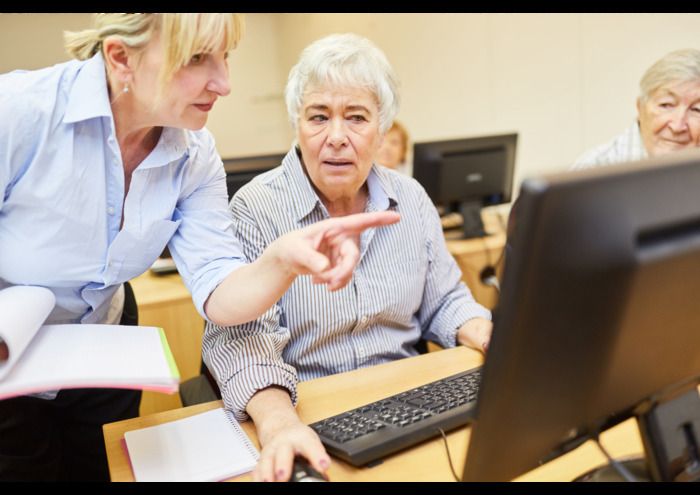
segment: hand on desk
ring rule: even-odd
[[[484,353],[487,351],[491,336],[493,326],[492,322],[483,318],[474,318],[468,321],[457,331],[457,342],[462,345],[472,348]]]
[[[287,481],[290,477],[295,456],[299,455],[305,457],[314,468],[321,473],[325,472],[330,464],[330,459],[317,435],[312,429],[295,418],[293,421],[281,421],[271,428],[269,426],[265,428],[265,436],[260,437],[262,448],[260,458],[253,474],[254,481]]]
[[[312,467],[320,473],[324,474],[330,465],[330,457],[326,452],[317,434],[308,426],[301,422],[292,404],[287,391],[277,387],[270,387],[256,393],[248,403],[247,411],[254,420],[262,448],[259,461],[253,473],[253,481],[287,481],[290,477],[295,456],[301,456],[307,459]]]

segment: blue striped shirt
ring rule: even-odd
[[[475,301],[467,287],[461,281],[461,272],[446,246],[438,214],[424,190],[416,180],[375,164],[367,179],[369,197],[366,211],[395,210],[401,214],[401,221],[391,226],[367,229],[360,237],[360,259],[350,283],[341,290],[330,292],[322,285],[313,284],[310,276],[299,276],[278,303],[256,320],[239,326],[223,327],[208,323],[203,340],[203,358],[219,383],[225,404],[241,420],[246,419],[245,407],[256,391],[274,385],[286,388],[296,403],[296,382],[387,362],[417,354],[414,346],[422,336],[445,347],[455,347],[457,328],[473,317],[490,318],[490,312]],[[306,176],[296,150],[292,149],[278,167],[257,177],[238,192],[230,203],[237,235],[248,260],[255,260],[270,243],[283,234],[330,217]]]

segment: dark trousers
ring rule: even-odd
[[[0,401],[0,481],[110,481],[102,430],[102,424],[138,416],[141,391],[113,389],[74,389],[60,391],[54,401],[24,396]],[[130,286],[125,283],[126,297],[121,324],[135,325],[139,322],[136,304]]]

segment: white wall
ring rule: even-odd
[[[207,126],[215,134],[220,152],[225,157],[286,151],[292,139],[282,98],[286,76],[304,46],[327,33],[352,31],[370,38],[387,54],[402,82],[402,108],[399,116],[417,141],[516,131],[520,136],[517,160],[516,182],[524,176],[566,168],[584,150],[606,141],[633,122],[639,80],[644,70],[662,55],[676,48],[700,47],[700,14],[246,14],[247,34],[231,60],[232,95],[218,102]],[[61,31],[88,26],[90,18],[85,14],[0,14],[0,73],[15,68],[36,68],[67,59],[62,50]]]
[[[222,157],[245,156],[286,151],[291,143],[291,135],[282,98],[282,94],[286,73],[281,65],[278,48],[281,44],[278,35],[280,16],[271,14],[246,14],[246,35],[232,55],[230,61],[232,92],[228,97],[219,100],[211,113],[207,126],[213,133],[217,141],[217,147]],[[90,27],[92,18],[90,14],[0,14],[0,74],[15,69],[36,69],[71,59],[63,49],[63,30],[78,30]]]
[[[230,95],[219,100],[210,114],[207,126],[216,137],[218,150],[223,157],[246,156],[288,151],[292,139],[282,95],[287,72],[282,66],[279,51],[281,43],[278,34],[281,19],[278,15],[268,14],[245,14],[246,32],[239,46],[232,54],[229,65],[230,69],[232,90]]]
[[[37,69],[71,59],[63,48],[63,39],[62,34],[64,30],[80,30],[90,27],[90,14],[12,14],[2,13],[0,17],[0,74],[15,69]]]
[[[635,104],[640,76],[659,57],[675,48],[700,47],[699,14],[458,14],[290,14],[284,16],[280,38],[285,42],[281,50],[283,65],[290,69],[304,45],[333,32],[354,32],[369,37],[385,52],[402,81],[402,109],[399,116],[417,141],[517,131],[519,135],[516,182],[528,175],[567,168],[580,153],[611,138],[633,122],[636,115]]]

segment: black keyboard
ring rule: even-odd
[[[467,424],[472,418],[481,376],[481,367],[447,377],[325,419],[310,425],[316,432],[329,453],[356,466],[361,466],[428,439],[440,435],[439,428],[445,431]]]

